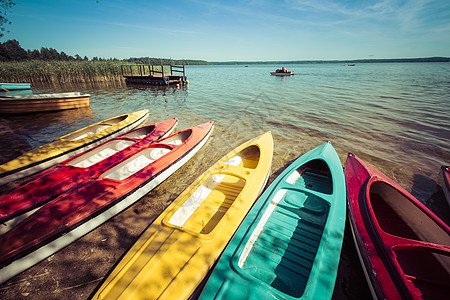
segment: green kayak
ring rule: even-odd
[[[244,220],[222,255],[200,295],[200,299],[331,299],[333,293],[339,262],[344,232],[346,213],[346,196],[345,181],[342,166],[337,154],[331,143],[327,142],[303,155],[296,160],[283,171],[268,188],[260,198]]]

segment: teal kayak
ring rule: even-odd
[[[200,300],[211,299],[331,299],[336,279],[344,233],[346,214],[346,188],[342,166],[338,156],[331,143],[327,142],[299,157],[280,174],[262,195],[239,227],[235,235],[223,253],[200,295]]]
[[[16,90],[31,89],[31,87],[30,83],[0,83],[0,90],[3,91]]]

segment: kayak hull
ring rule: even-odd
[[[22,90],[31,89],[31,84],[29,83],[0,83],[0,91]]]
[[[37,94],[27,95],[5,96],[0,96],[0,114],[16,114],[31,113],[63,110],[79,108],[85,107],[89,107],[90,95],[77,92],[70,92],[66,93]]]
[[[290,76],[295,75],[295,72],[293,71],[289,72],[271,72],[271,75],[276,76]]]

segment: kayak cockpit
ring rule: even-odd
[[[260,158],[260,149],[255,144],[244,149],[226,161],[218,168],[219,169],[203,180],[201,184],[196,188],[179,208],[164,219],[164,223],[170,226],[175,226],[196,234],[210,234],[223,218],[240,194],[246,185],[246,181],[245,177],[251,174],[250,170],[255,169],[258,165]]]
[[[137,139],[137,140],[145,138],[148,135],[152,133],[155,129],[155,125],[150,125],[152,126],[145,126],[138,129],[122,135],[119,137],[124,138],[126,138]]]
[[[370,185],[370,201],[375,218],[380,227],[383,231],[392,235],[414,240],[450,246],[450,238],[449,233],[442,228],[420,208],[412,202],[409,198],[393,187],[381,181],[377,181]]]
[[[450,289],[450,233],[440,225],[413,201],[398,190],[386,183],[372,178],[372,185],[369,181],[370,203],[374,217],[381,230],[379,234],[388,252],[392,252],[395,260],[398,264],[398,271],[405,276],[403,280],[412,284],[415,288],[408,287],[425,299],[443,299],[447,297]],[[372,236],[372,241],[377,241],[378,237]]]
[[[162,140],[159,142],[151,145],[135,154],[131,157],[103,173],[100,177],[116,180],[124,180],[139,172],[154,162],[173,150],[174,146],[182,145],[192,134],[192,130],[186,130]]]
[[[328,194],[332,194],[333,190],[333,186],[331,172],[326,162],[322,160],[316,159],[303,165],[298,169],[291,173],[286,180],[287,183],[300,187],[323,193]]]
[[[119,123],[124,120],[129,116],[127,115],[123,115],[115,118],[109,119],[104,121],[104,122],[87,127],[86,128],[63,137],[60,139],[71,141],[75,141],[80,140],[89,136],[93,135],[110,127],[114,125]]]

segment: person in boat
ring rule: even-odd
[[[290,72],[288,70],[283,67],[281,68],[283,69],[278,69],[277,68],[276,73],[285,73]]]
[[[277,73],[289,73],[291,72],[286,69],[287,68],[282,67],[282,69],[278,69],[274,72]]]

